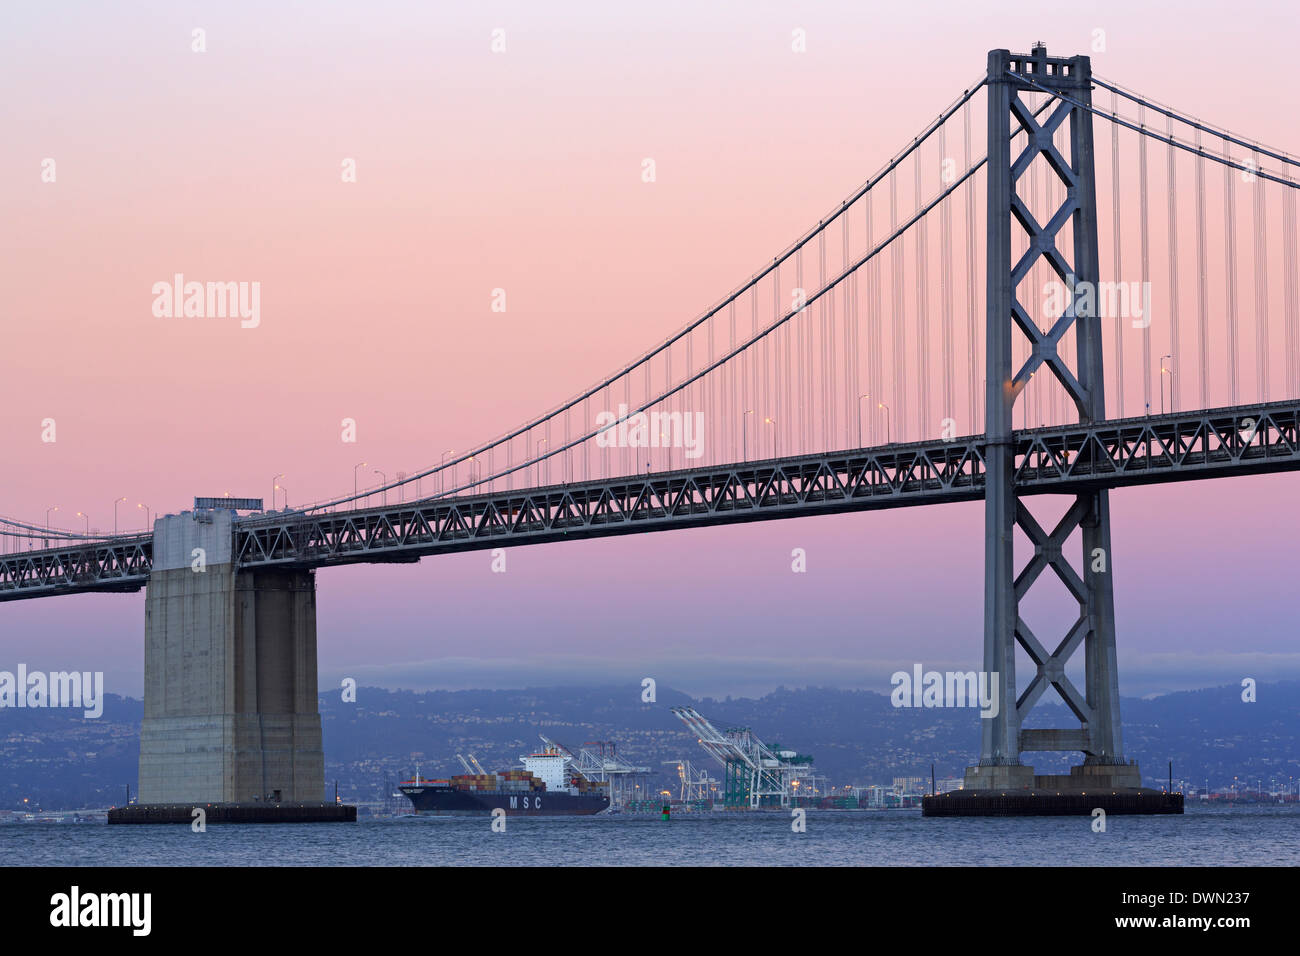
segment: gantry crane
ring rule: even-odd
[[[724,805],[728,807],[744,807],[757,808],[762,805],[776,803],[783,807],[791,805],[798,789],[797,784],[812,775],[811,757],[785,750],[777,751],[769,748],[748,728],[734,728],[722,733],[691,707],[676,707],[671,710],[697,737],[699,744],[724,767]]]
[[[623,806],[632,798],[637,785],[649,775],[651,768],[636,765],[616,755],[614,743],[607,741],[587,742],[576,754],[564,745],[550,739],[543,735],[539,735],[544,743],[556,748],[570,758],[572,770],[595,782],[609,783],[611,806]],[[598,750],[587,749],[595,746]]]
[[[716,788],[719,781],[709,777],[706,770],[697,770],[688,759],[661,761],[663,765],[673,766],[677,770],[681,784],[679,799],[684,803],[710,799],[712,790]]]

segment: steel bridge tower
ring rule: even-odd
[[[1119,710],[1108,490],[1101,488],[1081,493],[1050,532],[1035,520],[1017,488],[1012,409],[1034,373],[1049,370],[1075,403],[1081,423],[1105,420],[1101,325],[1095,297],[1078,291],[1097,288],[1099,263],[1091,101],[1091,67],[1089,57],[1051,58],[1039,43],[1028,56],[997,49],[988,54],[986,496],[984,666],[998,692],[998,713],[983,720],[980,763],[966,771],[965,789],[1046,786],[1141,786],[1138,766],[1124,761]],[[1041,574],[1050,568],[1080,606],[1078,617],[1052,651],[1020,616],[1020,604]],[[1067,309],[1047,332],[1041,332],[1019,298],[1019,289],[1040,256],[1071,292]],[[1017,190],[1020,178],[1040,155],[1065,188],[1066,200],[1040,223]],[[1049,686],[1058,692],[1080,723],[1077,729],[1021,729],[1025,717]],[[1068,778],[1036,776],[1020,759],[1025,751],[1077,751],[1085,757]],[[1021,76],[1057,95],[1041,124],[1020,94],[1032,89]],[[1015,670],[1017,644],[1023,648],[1037,669],[1018,698]],[[1065,673],[1066,662],[1082,644],[1085,657],[1085,687],[1082,694]],[[1014,560],[1014,533],[1017,526],[1033,544],[1033,556],[1017,575]],[[1077,571],[1061,550],[1076,528],[1082,533],[1082,567]],[[1061,357],[1058,344],[1073,327],[1077,359],[1073,370]],[[1019,369],[1013,363],[1013,339],[1017,329],[1029,342],[1029,357]],[[1013,261],[1013,218],[1027,239],[1024,252]],[[1068,158],[1055,145],[1057,131],[1068,121]],[[1012,128],[1024,130],[1028,141],[1012,155]]]

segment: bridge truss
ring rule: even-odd
[[[468,495],[324,514],[240,517],[235,524],[236,567],[281,566],[309,568],[356,563],[412,562],[435,554],[743,522],[983,499],[986,480],[986,448],[982,435],[957,439],[890,446],[492,494]],[[1300,469],[1300,405],[1299,401],[1014,432],[1014,476],[1020,495],[1075,494],[1088,490],[1203,478],[1239,476]],[[146,585],[152,565],[152,541],[148,535],[0,555],[0,601],[91,591],[135,591]]]

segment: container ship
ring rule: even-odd
[[[416,812],[437,815],[482,815],[501,808],[508,815],[592,815],[607,809],[610,804],[608,783],[591,781],[569,765],[571,757],[549,744],[542,752],[520,757],[523,768],[484,774],[465,774],[443,779],[422,780],[418,777],[399,784],[399,790],[409,798]]]

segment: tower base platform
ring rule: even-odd
[[[224,823],[247,824],[296,823],[332,823],[356,821],[356,806],[333,803],[172,803],[136,804],[111,809],[108,814],[108,824],[193,824],[195,808],[204,810],[204,824]]]
[[[922,797],[923,816],[995,816],[1090,815],[1099,808],[1110,814],[1183,814],[1184,794],[1141,787],[1141,773],[1136,763],[1088,763],[1070,768],[1069,774],[1034,774],[1032,767],[1020,764],[973,766],[967,768],[963,789]]]
[[[1031,788],[1000,791],[961,790],[922,797],[922,816],[1027,816],[1050,815],[1090,815],[1099,808],[1110,814],[1182,814],[1184,810],[1184,795],[1146,788],[1089,792]]]

